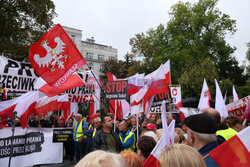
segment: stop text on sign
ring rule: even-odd
[[[128,86],[128,82],[126,80],[123,80],[119,81],[108,81],[106,84],[106,98],[109,99],[125,99],[127,98]]]

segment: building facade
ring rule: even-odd
[[[112,47],[113,46],[108,46],[101,44],[95,43],[95,39],[93,37],[89,38],[88,38],[84,41],[82,41],[82,30],[77,29],[64,26],[63,27],[64,29],[70,37],[75,44],[82,55],[85,59],[88,64],[98,77],[100,74],[100,69],[103,67],[105,60],[108,60],[112,58],[117,59],[118,50]]]

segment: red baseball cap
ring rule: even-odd
[[[97,118],[98,116],[99,115],[95,114],[89,117],[93,118]]]
[[[59,115],[58,120],[62,120],[63,118],[64,117],[60,116]]]
[[[155,131],[156,129],[156,125],[152,123],[148,123],[148,124],[143,126],[143,128],[147,128],[146,129]]]

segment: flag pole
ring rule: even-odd
[[[116,105],[117,101],[116,99],[115,101],[115,110],[114,123],[114,131],[115,133],[116,123],[116,117],[117,107],[117,103]]]
[[[90,91],[96,98],[100,103],[104,109],[107,114],[108,112],[105,106],[100,100],[93,92],[90,88]]]
[[[136,117],[137,119],[137,140],[138,142],[139,134],[139,129],[138,116],[138,112]]]
[[[102,92],[101,86],[99,82],[96,77],[92,71],[91,67],[87,64],[89,63],[86,63],[91,72],[98,84]],[[114,109],[112,105],[110,103],[108,99],[108,105],[111,106],[111,107],[114,112]]]
[[[173,116],[172,112],[171,103],[169,95],[169,91],[167,94],[168,98],[170,111],[171,115],[171,119],[173,120]]]
[[[15,110],[13,113],[13,120],[12,127],[13,125],[12,129],[11,144],[10,151],[10,155],[8,165],[8,167],[12,166],[11,165],[11,159],[13,155],[13,144],[15,129],[15,120],[17,116],[17,112]]]

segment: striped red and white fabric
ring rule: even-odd
[[[1,119],[5,119],[9,117],[13,117],[13,112],[16,111],[17,113],[17,117],[20,117],[20,121],[22,129],[23,128],[25,128],[27,124],[27,118],[33,113],[35,113],[35,108],[36,102],[39,98],[39,92],[37,91],[33,92],[26,93],[19,97],[15,99],[2,102],[0,102],[1,109],[0,114]]]
[[[167,124],[167,116],[166,111],[165,100],[162,104],[162,109],[161,107],[162,115],[162,119],[163,131],[163,135],[162,137],[153,150],[143,165],[143,167],[159,167],[160,165],[159,158],[162,151],[167,149],[167,146],[174,143],[174,136],[175,120],[172,120],[169,126]]]
[[[131,95],[135,94],[136,93],[144,86],[145,80],[145,74],[140,74],[136,73],[136,74],[130,77],[123,79],[128,81],[128,94]]]
[[[249,167],[250,165],[250,127],[248,127],[241,131],[233,137],[228,140],[214,149],[209,154],[216,162],[220,167]]]
[[[53,97],[70,89],[77,87],[84,86],[85,84],[85,83],[81,78],[75,71],[73,74],[69,76],[69,77],[64,83],[57,87],[51,86],[47,83],[46,83],[40,76],[36,82],[34,88],[42,92],[48,96],[49,97]]]
[[[142,102],[143,102],[143,106],[145,106],[149,99],[151,97],[161,93],[166,93],[168,92],[168,88],[167,86],[170,82],[171,84],[170,69],[170,61],[168,60],[165,64],[161,65],[158,69],[149,74],[145,77],[146,83],[137,93],[131,96],[131,100],[132,104],[130,105],[137,105]]]

